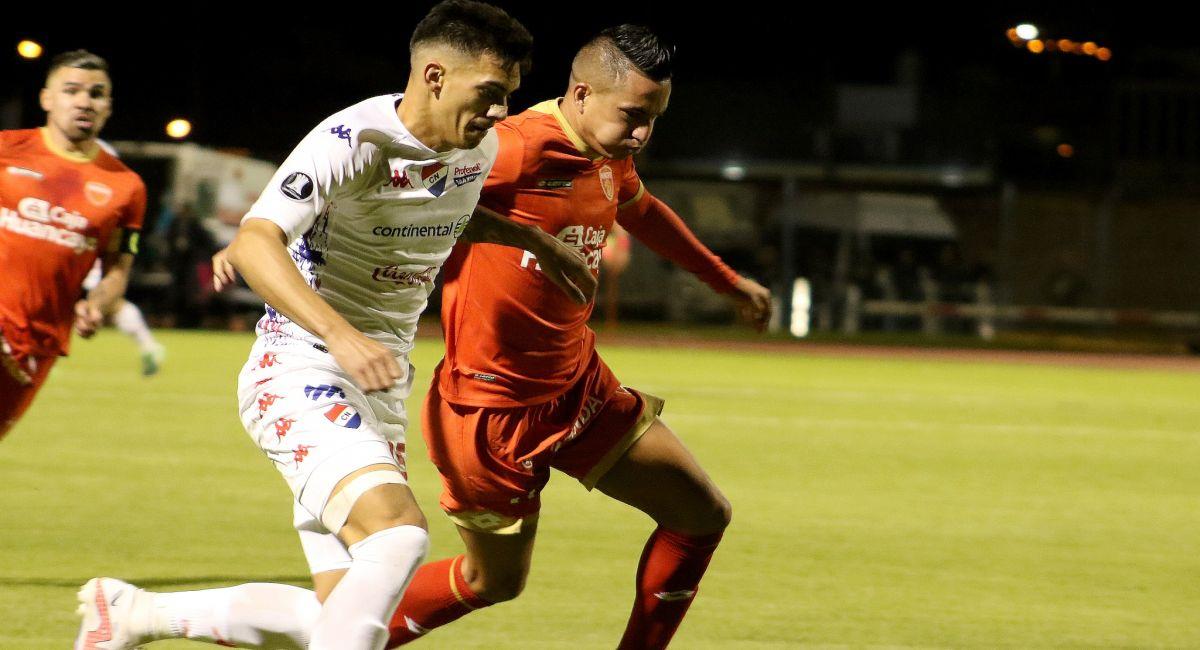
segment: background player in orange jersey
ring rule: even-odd
[[[5,434],[30,404],[57,357],[68,353],[71,326],[83,337],[91,337],[125,292],[146,204],[146,189],[138,176],[97,144],[96,138],[112,111],[112,86],[104,59],[79,49],[59,55],[52,62],[39,102],[48,115],[46,125],[39,129],[0,131],[0,265],[7,277],[0,287],[0,438]],[[85,299],[80,287],[98,256],[103,262],[103,277]]]
[[[467,548],[464,555],[421,566],[404,596],[391,625],[391,646],[403,644],[474,610],[517,597],[530,568],[541,492],[553,467],[651,516],[658,525],[647,544],[638,569],[635,602],[620,648],[665,648],[693,599],[701,577],[731,517],[730,504],[675,434],[658,417],[662,400],[621,385],[596,352],[588,322],[594,303],[575,304],[548,282],[532,253],[483,243],[457,247],[445,266],[442,316],[447,348],[424,406],[423,429],[432,459],[443,477],[442,507],[457,525]],[[645,146],[669,101],[672,51],[646,28],[627,25],[603,31],[577,53],[565,97],[542,103],[497,125],[501,151],[484,188],[480,203],[520,224],[535,225],[578,249],[595,272],[614,220],[657,253],[695,273],[715,290],[733,296],[761,328],[770,315],[770,293],[755,282],[739,276],[703,246],[672,210],[645,190],[630,157]]]

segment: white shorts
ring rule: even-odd
[[[238,391],[240,417],[248,434],[279,470],[295,496],[294,519],[310,568],[315,573],[349,566],[350,559],[343,544],[321,524],[321,515],[335,486],[348,475],[370,465],[391,464],[407,479],[405,460],[405,434],[407,419],[404,402],[411,392],[413,370],[406,357],[398,359],[406,374],[386,391],[361,392],[329,354],[297,340],[283,344],[268,344],[259,338],[239,376]]]

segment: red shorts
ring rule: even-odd
[[[41,357],[31,355],[12,349],[0,332],[0,438],[4,437],[30,405],[47,376],[57,357]]]
[[[621,387],[614,390],[600,377],[608,370],[599,368],[583,377],[565,393],[548,402],[527,407],[478,407],[453,404],[442,399],[435,379],[425,401],[422,416],[423,432],[432,462],[439,469],[444,487],[439,504],[455,523],[469,529],[502,534],[519,533],[522,519],[537,513],[540,508],[540,492],[548,480],[551,467],[576,478],[590,490],[652,424],[664,404],[658,397]]]

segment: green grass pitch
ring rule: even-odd
[[[625,383],[667,398],[666,416],[734,503],[734,519],[674,648],[893,647],[1200,647],[1200,376],[1182,372],[700,350],[610,347],[602,352]],[[248,335],[163,332],[170,356],[161,377],[142,379],[131,344],[107,331],[91,342],[76,342],[72,358],[61,362],[29,414],[0,446],[0,649],[68,648],[76,629],[74,590],[91,575],[113,575],[159,590],[204,588],[257,580],[307,584],[306,569],[291,527],[288,489],[240,428],[235,416],[234,381],[252,340]],[[619,637],[630,605],[632,576],[650,521],[558,475],[545,494],[541,534],[528,590],[519,600],[474,614],[424,639],[429,648],[612,648]],[[411,483],[431,522],[434,559],[460,551],[456,534],[436,509],[437,480],[415,429],[409,436]],[[417,345],[418,389],[408,405],[415,414],[441,347],[428,338]],[[164,642],[152,648],[197,647],[186,642]]]

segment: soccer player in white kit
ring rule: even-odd
[[[406,357],[438,270],[473,217],[481,188],[498,150],[491,126],[506,115],[507,101],[528,65],[532,40],[525,28],[498,8],[469,0],[448,0],[438,5],[417,25],[410,43],[411,70],[405,93],[371,98],[328,117],[302,140],[249,211],[228,253],[231,262],[268,305],[238,384],[239,413],[247,431],[283,475],[294,494],[294,521],[314,577],[315,593],[283,584],[251,584],[223,589],[155,594],[111,578],[92,579],[80,592],[82,624],[75,648],[128,648],[161,638],[188,638],[241,647],[334,649],[382,649],[387,637],[387,623],[428,545],[425,520],[407,485],[404,464],[405,399],[411,390],[412,368]],[[551,237],[498,218],[472,227],[476,238],[542,250],[547,261],[563,251],[563,277],[588,275],[582,262],[570,270],[572,253]]]

